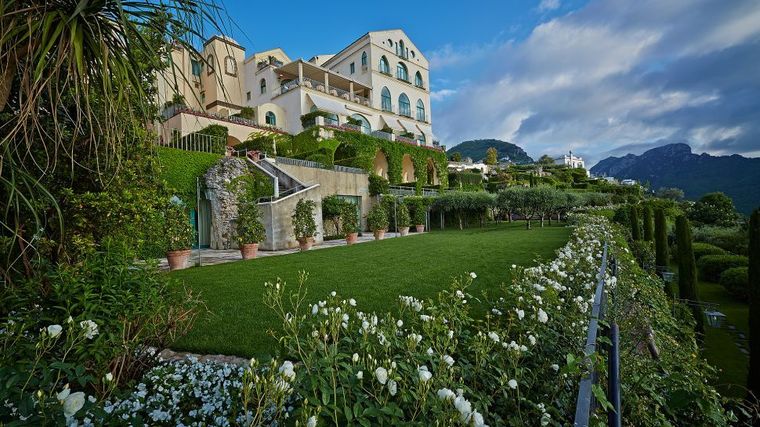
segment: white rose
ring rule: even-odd
[[[451,390],[447,388],[443,388],[438,390],[437,394],[440,400],[451,400],[455,398],[455,393]]]
[[[63,403],[63,408],[65,417],[68,418],[72,417],[75,414],[82,408],[85,402],[85,393],[81,392],[76,392],[68,395],[65,399]]]
[[[386,369],[382,367],[378,367],[375,371],[375,375],[377,379],[381,384],[385,385],[388,379],[388,373]]]
[[[389,380],[387,386],[391,396],[395,396],[395,395],[397,392],[397,383],[393,380]]]
[[[510,379],[508,382],[509,387],[513,389],[516,389],[518,385],[517,381],[513,379]]]
[[[356,378],[360,380],[363,379],[363,371],[358,371],[356,374]]]
[[[50,337],[55,338],[61,334],[62,330],[62,326],[57,324],[52,324],[54,325],[49,325],[47,328],[47,333]]]
[[[538,320],[542,323],[546,323],[548,321],[548,317],[547,313],[543,311],[540,307],[537,316]]]
[[[475,272],[471,272],[470,275],[470,276],[472,279],[476,279],[477,277],[476,273]]]
[[[113,374],[110,372],[109,372],[105,375],[105,379],[108,383],[109,382],[113,381]]]
[[[312,416],[307,420],[306,427],[316,427],[317,425],[317,420],[316,416]]]
[[[352,357],[352,360],[354,363],[358,361],[359,359],[359,355],[356,353],[354,353]]]

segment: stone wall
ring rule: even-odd
[[[320,185],[314,184],[303,190],[272,202],[260,203],[259,207],[262,213],[262,221],[266,229],[266,241],[259,244],[259,248],[263,250],[279,250],[299,247],[295,238],[292,221],[292,217],[297,203],[302,199],[313,200],[316,205],[314,216],[317,227],[317,236],[315,236],[315,245],[323,241],[324,233],[322,219]]]
[[[248,165],[245,159],[232,157],[225,157],[209,169],[204,176],[206,188],[205,195],[211,206],[211,216],[210,249],[228,249],[237,248],[235,225],[235,220],[238,216],[237,197],[229,187],[230,182],[234,179],[249,173]]]

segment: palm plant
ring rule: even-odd
[[[50,192],[46,183],[55,172],[58,164],[95,171],[105,184],[119,162],[124,148],[137,132],[156,119],[155,80],[158,72],[171,73],[174,79],[185,79],[182,70],[167,60],[172,46],[186,49],[200,58],[194,46],[210,28],[216,29],[221,21],[220,9],[210,0],[129,1],[113,0],[7,0],[0,3],[0,151],[0,184],[4,197],[0,200],[2,240],[0,272],[9,283],[17,260],[21,260],[27,272],[40,235],[54,229],[63,237],[64,222],[58,208],[58,196]],[[55,224],[45,223],[53,217]]]

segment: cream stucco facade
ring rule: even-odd
[[[175,68],[159,79],[159,103],[169,107],[179,94],[184,101],[185,108],[223,118],[236,115],[245,107],[251,108],[250,124],[263,128],[271,127],[293,134],[303,131],[301,116],[317,110],[331,114],[325,121],[326,125],[350,127],[349,118],[360,121],[360,131],[384,138],[422,145],[433,146],[429,83],[429,62],[403,31],[397,29],[367,33],[336,54],[318,54],[308,60],[299,59],[293,60],[280,48],[255,53],[246,59],[244,49],[229,37],[215,36],[208,40],[197,55],[179,47],[172,52]],[[165,121],[164,128],[179,123],[183,135],[200,130],[200,126],[193,127],[190,120]],[[166,109],[166,119],[187,112]],[[242,131],[236,129],[233,142],[241,140]],[[227,123],[217,123],[229,127]]]

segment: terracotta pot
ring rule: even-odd
[[[242,259],[245,260],[256,258],[257,255],[258,243],[247,243],[240,245],[240,250]]]
[[[167,260],[171,271],[176,270],[185,269],[187,266],[187,262],[191,253],[191,249],[187,249],[183,250],[167,251]]]
[[[409,232],[409,227],[399,227],[400,235],[403,236],[407,236]]]
[[[347,234],[346,239],[347,245],[350,245],[355,244],[358,238],[358,232],[353,232],[355,233],[351,233]]]
[[[374,233],[375,240],[383,240],[386,230],[375,230]]]
[[[304,238],[300,238],[298,239],[299,243],[299,246],[301,251],[305,251],[310,250],[313,244],[313,237],[308,237]]]
[[[416,232],[420,233],[423,232],[424,232],[425,227],[424,224],[417,224],[416,226],[415,224]]]

